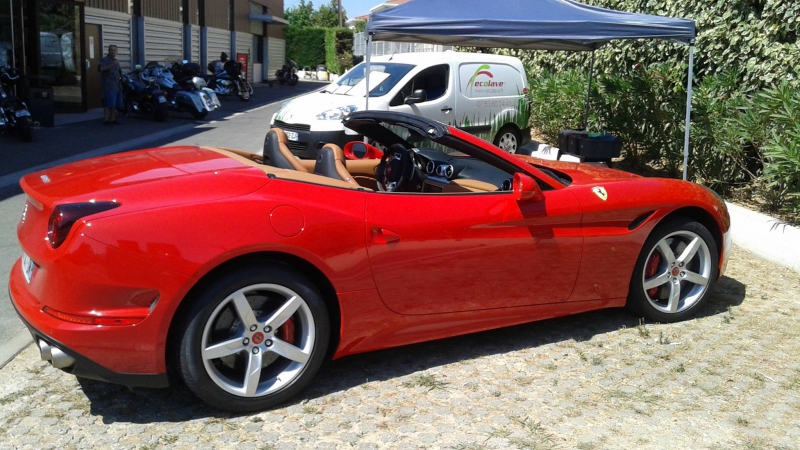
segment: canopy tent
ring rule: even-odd
[[[500,47],[541,50],[593,51],[614,40],[633,39],[655,39],[670,40],[690,46],[688,75],[683,179],[687,177],[695,31],[695,22],[690,20],[616,11],[587,5],[569,0],[412,0],[399,6],[370,15],[367,27],[366,77],[369,77],[372,40],[383,40],[483,47]],[[590,84],[593,70],[590,66]]]

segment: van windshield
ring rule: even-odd
[[[415,67],[414,65],[394,63],[371,63],[370,67],[371,77],[377,72],[383,75],[378,78],[384,78],[381,82],[377,84],[370,79],[370,84],[372,88],[370,92],[370,97],[379,97],[388,93],[409,71]],[[342,93],[346,93],[359,96],[363,94],[355,92],[355,87],[364,79],[366,64],[360,63],[341,78],[336,84],[325,89],[325,92]],[[363,88],[363,82],[360,87]]]

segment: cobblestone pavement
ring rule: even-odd
[[[128,448],[132,449],[193,448],[444,448],[467,449],[498,448],[566,449],[643,448],[722,449],[799,448],[800,423],[800,275],[768,263],[736,248],[725,276],[716,287],[710,303],[697,319],[672,325],[640,324],[623,310],[602,311],[347,358],[328,364],[304,395],[282,408],[245,416],[232,416],[206,408],[184,388],[130,391],[124,387],[78,379],[44,364],[32,345],[0,371],[0,448]]]

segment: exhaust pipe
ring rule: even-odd
[[[42,340],[38,340],[38,345],[40,349],[40,355],[42,360],[51,362],[54,367],[60,369],[67,369],[74,365],[75,359],[56,347],[50,345],[46,342]]]

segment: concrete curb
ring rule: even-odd
[[[731,230],[733,242],[738,245],[762,258],[792,269],[800,274],[800,229],[796,228],[769,216],[726,202],[731,219]]]
[[[18,332],[6,342],[0,344],[0,370],[17,355],[33,342],[32,336],[31,335],[27,328],[24,328]]]

